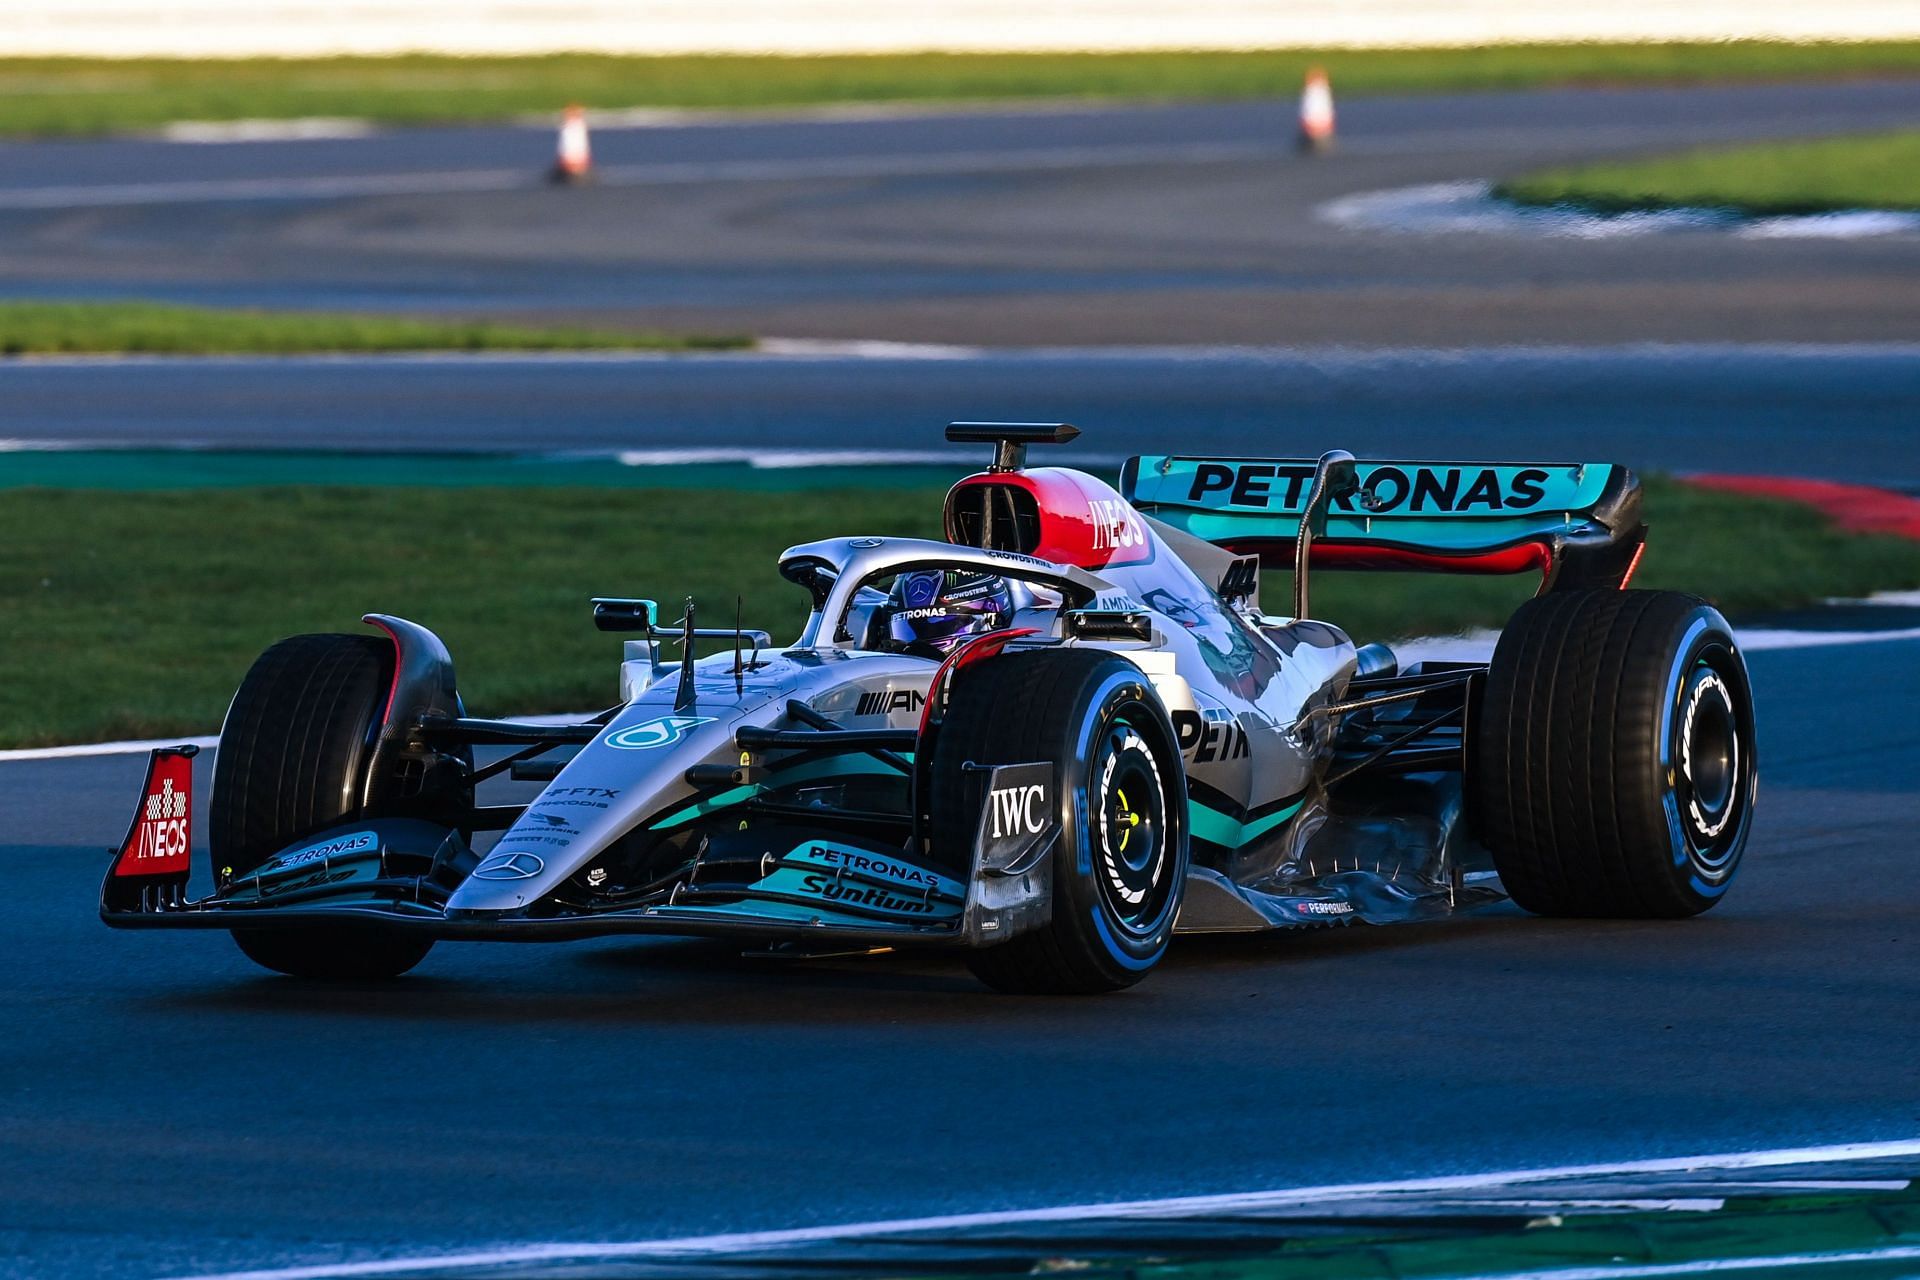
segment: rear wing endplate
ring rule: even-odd
[[[1627,468],[1607,463],[1531,464],[1358,460],[1356,492],[1332,501],[1325,533],[1311,541],[1311,562],[1315,567],[1494,574],[1539,571],[1545,588],[1624,586],[1644,542],[1640,482]],[[1241,555],[1259,555],[1265,568],[1289,568],[1316,467],[1315,460],[1139,456],[1123,465],[1119,488],[1130,503],[1161,522]]]

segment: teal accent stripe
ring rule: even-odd
[[[660,830],[675,828],[719,810],[731,807],[753,796],[763,789],[759,784],[750,784],[732,788],[708,797],[662,821],[652,824],[653,829]]]
[[[1239,821],[1190,798],[1189,803],[1189,822],[1191,836],[1226,848],[1238,848],[1271,831],[1294,816],[1302,806],[1303,800],[1297,800],[1277,811],[1246,822]]]
[[[1297,800],[1274,812],[1243,822],[1190,798],[1189,803],[1189,824],[1192,837],[1230,848],[1238,848],[1268,833],[1294,816],[1302,806],[1303,800]],[[652,825],[654,830],[668,830],[736,805],[766,790],[763,785],[753,784],[733,788],[713,795]],[[828,759],[780,774],[782,783],[861,773],[874,773],[872,769],[852,767],[855,761]]]
[[[823,759],[780,772],[776,777],[780,786],[824,778],[867,775],[893,778],[905,776],[889,769],[877,769],[855,757]],[[669,830],[738,804],[770,789],[766,784],[747,784],[714,794],[649,826],[652,830]],[[912,760],[912,752],[902,753],[907,760]]]

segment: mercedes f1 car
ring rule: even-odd
[[[743,627],[697,628],[693,600],[674,624],[649,599],[596,599],[595,625],[625,636],[618,705],[574,724],[469,717],[447,648],[421,625],[368,614],[379,635],[299,635],[269,647],[243,679],[221,729],[210,807],[211,892],[190,899],[192,748],[156,751],[140,806],[102,886],[101,917],[116,928],[223,928],[259,964],[291,975],[360,978],[402,974],[442,939],[554,940],[627,933],[720,936],[798,955],[920,946],[958,948],[985,983],[1008,992],[1096,992],[1132,985],[1163,959],[1172,934],[1426,920],[1504,895],[1550,916],[1683,917],[1711,908],[1734,879],[1757,795],[1753,699],[1731,629],[1705,601],[1627,587],[1644,543],[1638,481],[1619,465],[1500,465],[1148,456],[1127,462],[1115,487],[1079,470],[1025,465],[1028,447],[1076,437],[1065,424],[953,424],[947,438],[993,446],[992,467],[957,482],[945,501],[945,540],[843,535],[789,548],[777,569],[812,605],[802,634],[785,647]],[[1488,663],[1412,662],[1310,615],[1312,567],[1538,574],[1540,590],[1515,611]],[[475,788],[500,774],[546,783],[529,804],[480,805]],[[1269,614],[1260,599],[1262,568],[1291,569],[1291,610]]]

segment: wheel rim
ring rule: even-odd
[[[1168,820],[1161,767],[1148,740],[1124,713],[1107,724],[1092,762],[1092,823],[1098,867],[1096,879],[1102,903],[1113,920],[1135,937],[1150,934],[1160,925],[1172,892]]]
[[[1674,807],[1686,836],[1687,856],[1709,881],[1725,876],[1738,849],[1752,794],[1752,752],[1741,684],[1722,650],[1714,649],[1697,655],[1680,684],[1672,750]]]

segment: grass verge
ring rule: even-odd
[[[599,107],[759,108],[851,102],[1086,97],[1213,99],[1268,97],[1296,92],[1307,66],[1324,62],[1341,93],[1497,90],[1561,85],[1678,84],[1920,74],[1920,40],[1797,44],[1760,41],[1685,43],[1570,43],[1436,49],[1026,54],[891,54],[799,57],[566,55],[468,58],[427,55],[314,59],[180,60],[0,59],[0,134],[73,135],[155,128],[170,122],[341,115],[397,123],[471,121],[555,110],[572,100]]]
[[[1870,135],[1696,150],[1648,159],[1553,169],[1499,184],[1497,194],[1524,204],[1571,206],[1604,213],[1683,207],[1724,208],[1757,215],[1792,215],[1851,209],[1920,209],[1920,130]]]
[[[612,702],[619,639],[592,630],[586,600],[593,594],[643,594],[674,602],[691,592],[724,619],[736,594],[744,597],[746,622],[791,638],[805,615],[804,594],[775,577],[773,560],[786,545],[839,533],[938,536],[940,488],[822,489],[779,493],[702,490],[286,487],[118,494],[42,489],[9,491],[0,507],[0,599],[10,639],[0,649],[0,747],[214,731],[233,688],[257,652],[282,635],[354,628],[365,610],[403,613],[439,631],[457,657],[468,702],[481,714],[587,708]],[[1817,514],[1793,505],[1688,489],[1656,477],[1647,486],[1655,534],[1638,583],[1699,591],[1735,611],[1804,604],[1824,596],[1920,585],[1920,542],[1839,534]],[[1323,574],[1316,581],[1316,610],[1363,639],[1500,624],[1532,580]],[[1269,584],[1270,600],[1285,600],[1282,579]]]
[[[712,350],[750,347],[752,339],[733,335],[693,335],[506,326],[480,322],[428,321],[369,315],[214,309],[130,301],[88,302],[0,301],[0,354],[123,353],[186,355],[378,352],[436,350],[574,350],[585,349]]]

